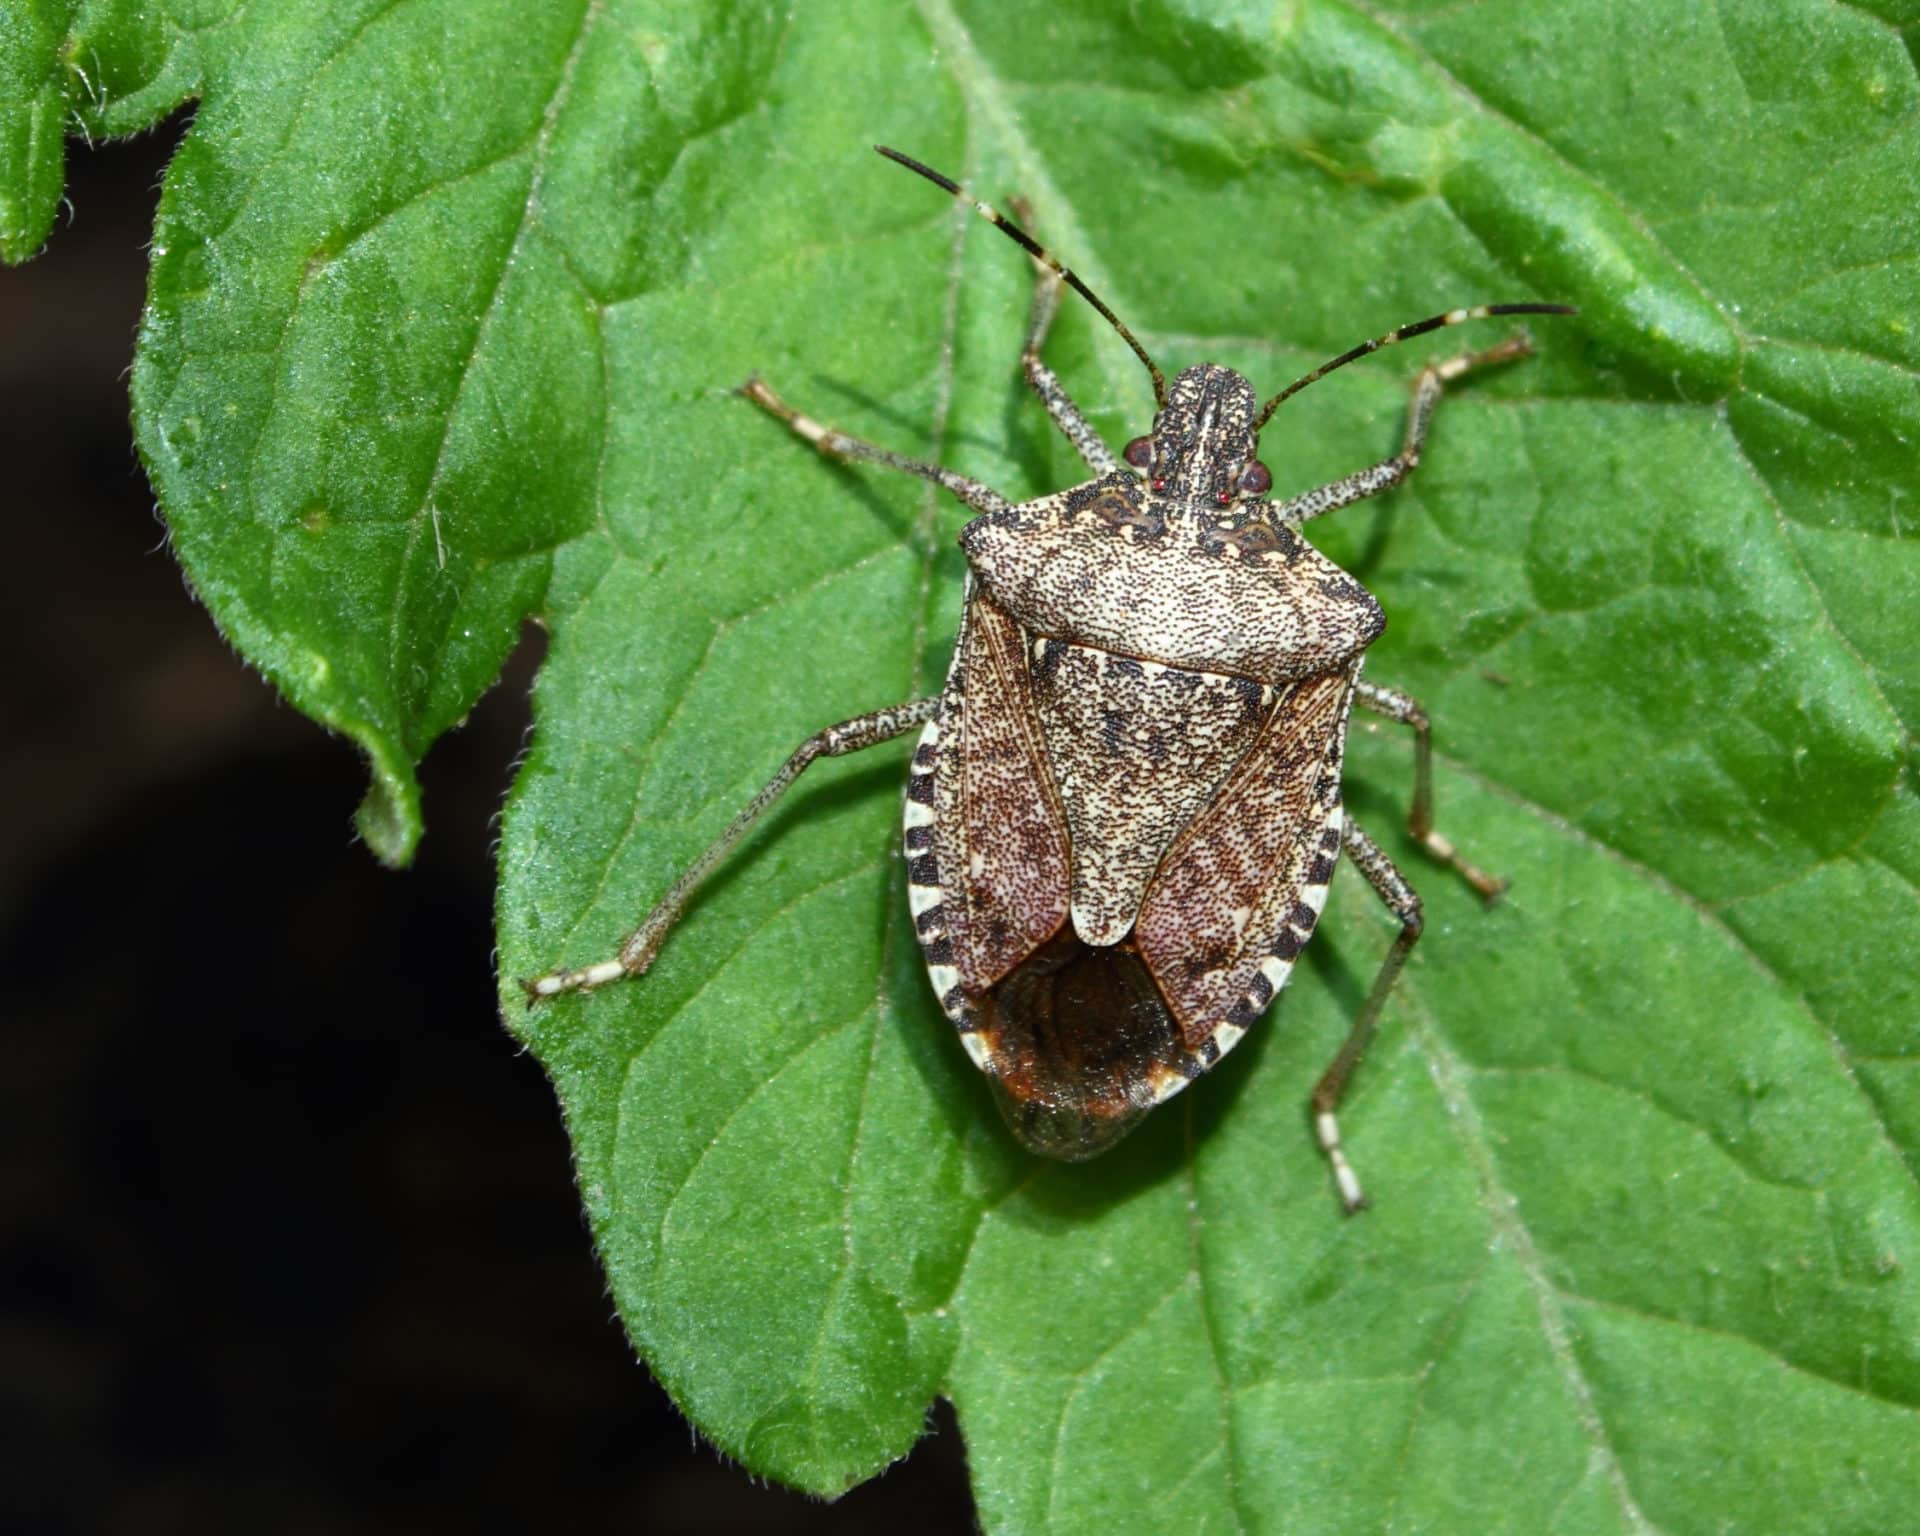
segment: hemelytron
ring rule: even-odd
[[[1375,350],[1469,320],[1516,314],[1573,314],[1565,304],[1513,303],[1454,309],[1360,343],[1261,402],[1243,375],[1213,363],[1186,368],[1170,384],[1136,337],[1072,271],[990,206],[972,208],[1029,252],[1038,277],[1022,358],[1026,378],[1093,478],[1018,505],[974,479],[846,435],[792,408],[756,375],[741,391],[829,457],[897,469],[943,486],[976,514],[959,535],[969,567],[959,636],[943,692],[845,721],[810,737],[671,887],[611,960],[553,971],[525,984],[531,1001],[645,972],[700,882],[813,759],[859,751],[919,727],[903,807],[909,903],[933,989],[1021,1141],[1037,1152],[1074,1161],[1098,1154],[1223,1057],[1270,1004],[1316,926],[1343,850],[1401,924],[1347,1037],[1311,1093],[1312,1124],[1349,1210],[1365,1201],[1342,1146],[1335,1112],[1422,925],[1420,897],[1342,805],[1341,773],[1349,712],[1355,704],[1412,727],[1416,757],[1410,834],[1490,900],[1501,884],[1466,860],[1433,826],[1428,716],[1412,698],[1362,678],[1363,654],[1386,624],[1374,597],[1304,540],[1304,523],[1398,484],[1415,468],[1442,388],[1473,369],[1527,356],[1527,335],[1427,366],[1415,377],[1400,451],[1351,475],[1278,501],[1257,450],[1261,428],[1295,392]],[[1157,405],[1151,429],[1114,455],[1039,356],[1064,286],[1073,288],[1117,331],[1149,371]],[[957,183],[894,150],[878,151],[966,202]]]

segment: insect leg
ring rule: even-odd
[[[644,975],[697,887],[761,816],[774,804],[808,765],[818,757],[846,755],[891,740],[932,718],[941,704],[938,695],[887,708],[835,724],[807,739],[716,839],[684,871],[638,927],[624,940],[617,957],[580,967],[561,968],[523,983],[530,1004],[569,990],[591,988],[628,975]]]
[[[986,485],[942,467],[901,455],[832,429],[799,412],[785,402],[756,373],[739,388],[740,393],[786,423],[791,430],[814,445],[824,456],[845,461],[864,461],[899,470],[942,486],[971,508],[982,513],[1003,511],[1010,505],[1006,498]]]
[[[1314,1088],[1310,1101],[1316,1137],[1331,1165],[1342,1202],[1350,1214],[1368,1204],[1354,1170],[1342,1151],[1336,1113],[1351,1077],[1363,1059],[1375,1033],[1382,1007],[1423,928],[1422,905],[1418,896],[1383,851],[1349,818],[1343,825],[1343,845],[1353,863],[1401,923],[1401,929],[1380,968],[1347,1037]]]
[[[1425,709],[1407,694],[1362,680],[1356,682],[1356,700],[1364,707],[1387,718],[1412,727],[1415,741],[1415,789],[1408,820],[1409,832],[1428,852],[1460,874],[1484,900],[1493,901],[1505,888],[1507,882],[1485,872],[1460,855],[1451,840],[1435,830],[1433,823],[1431,773],[1431,724]]]
[[[1495,346],[1476,353],[1463,354],[1423,369],[1412,385],[1405,438],[1400,452],[1384,461],[1283,502],[1270,504],[1266,516],[1280,523],[1293,527],[1398,485],[1418,465],[1432,414],[1445,386],[1472,369],[1520,359],[1531,354],[1531,338],[1523,331]]]
[[[1039,355],[1058,308],[1064,280],[1052,266],[1035,257],[1036,285],[1021,361],[1024,375],[1052,419],[1094,474],[1103,475],[1116,471],[1119,462],[1067,393],[1057,376],[1046,366]],[[1012,205],[1021,218],[1031,224],[1031,212],[1017,198]]]

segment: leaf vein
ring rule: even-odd
[[[676,1209],[709,1157],[719,1148],[735,1121],[785,1076],[787,1072],[810,1056],[816,1049],[831,1042],[858,1023],[865,1012],[864,1008],[861,1013],[826,1028],[801,1043],[770,1072],[756,1078],[747,1091],[728,1111],[664,1201],[656,1238],[656,1251],[664,1250],[668,1242],[668,1229]]]
[[[1046,1528],[1058,1528],[1055,1515],[1058,1493],[1063,1481],[1064,1448],[1067,1424],[1077,1401],[1100,1368],[1120,1350],[1150,1327],[1169,1304],[1188,1290],[1193,1277],[1189,1271],[1159,1298],[1146,1307],[1138,1319],[1120,1332],[1084,1365],[1073,1371],[1061,1374],[1073,1383],[1063,1398],[1057,1420],[1049,1465]]]
[[[1381,1525],[1383,1536],[1393,1529],[1407,1484],[1407,1471],[1426,1403],[1427,1388],[1450,1338],[1464,1315],[1470,1301],[1485,1277],[1490,1257],[1483,1255],[1479,1265],[1468,1277],[1437,1328],[1425,1362],[1413,1378],[1413,1391],[1405,1430],[1397,1458],[1391,1494]]]
[[[1623,1300],[1595,1296],[1556,1284],[1556,1289],[1563,1299],[1577,1304],[1629,1316],[1642,1321],[1712,1338],[1737,1343],[1756,1350],[1793,1374],[1920,1418],[1920,1403],[1895,1398],[1797,1362],[1768,1343],[1752,1336],[1693,1319],[1670,1316]]]
[[[1876,1100],[1862,1089],[1834,1027],[1817,1013],[1804,993],[1788,984],[1761,953],[1715,909],[1660,870],[1637,859],[1506,784],[1490,778],[1452,758],[1445,758],[1449,765],[1484,788],[1616,862],[1692,910],[1744,956],[1769,986],[1788,999],[1827,1043],[1839,1070],[1868,1106],[1881,1142],[1903,1168],[1908,1167],[1893,1133]]]
[[[442,429],[434,466],[420,505],[412,517],[405,548],[398,559],[388,635],[388,675],[399,676],[405,638],[403,630],[407,602],[418,562],[415,557],[426,527],[431,524],[437,546],[441,537],[435,499],[448,465],[448,449],[453,437],[453,425],[474,375],[474,367],[497,318],[519,250],[536,223],[552,137],[595,22],[601,14],[606,0],[588,0],[543,112],[539,131],[531,150],[532,169],[518,229],[500,264],[500,270],[442,418]]]
[[[1194,1094],[1182,1096],[1185,1149],[1183,1171],[1187,1194],[1186,1202],[1189,1272],[1194,1284],[1203,1330],[1207,1343],[1208,1361],[1220,1403],[1220,1430],[1225,1488],[1237,1531],[1253,1528],[1236,1466],[1234,1398],[1222,1360],[1219,1320],[1210,1301],[1201,1242],[1202,1217],[1198,1181],[1195,1168]]]
[[[1633,1530],[1650,1533],[1656,1530],[1638,1506],[1623,1462],[1614,1446],[1593,1387],[1572,1348],[1565,1319],[1531,1233],[1510,1193],[1501,1185],[1489,1134],[1461,1077],[1467,1069],[1442,1038],[1412,976],[1404,978],[1406,1005],[1417,1017],[1416,1030],[1427,1056],[1429,1072],[1449,1112],[1448,1121],[1466,1152],[1490,1226],[1504,1240],[1525,1283],[1534,1296],[1544,1344],[1566,1387],[1579,1423],[1594,1454],[1599,1457],[1621,1513]]]

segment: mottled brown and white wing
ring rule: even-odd
[[[1169,849],[1147,891],[1135,932],[1139,951],[1171,1008],[1189,1049],[1206,1068],[1235,1043],[1285,982],[1293,961],[1316,925],[1340,847],[1342,816],[1339,786],[1347,718],[1358,665],[1284,686],[1265,728],[1222,790]]]
[[[1024,633],[985,597],[971,590],[940,715],[924,731],[910,774],[905,821],[910,901],[933,986],[949,1016],[965,1027],[968,997],[985,993],[1055,934],[1069,918],[1069,838],[1035,718]]]

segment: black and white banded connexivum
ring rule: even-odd
[[[1361,343],[1261,402],[1244,376],[1215,363],[1191,366],[1169,383],[1135,336],[1081,280],[1014,223],[978,201],[971,207],[1028,252],[1039,274],[1022,359],[1026,378],[1094,478],[1018,505],[976,480],[851,438],[792,408],[756,376],[741,391],[826,455],[900,470],[943,486],[977,514],[959,535],[969,565],[961,627],[943,692],[836,724],[808,739],[663,897],[611,960],[554,970],[525,984],[531,1001],[645,972],[701,880],[813,759],[858,751],[920,727],[903,809],[909,902],[933,990],[1023,1144],[1069,1161],[1095,1156],[1223,1057],[1271,1002],[1315,928],[1343,849],[1401,924],[1346,1039],[1311,1094],[1312,1123],[1348,1210],[1365,1204],[1361,1186],[1342,1149],[1335,1111],[1423,923],[1419,896],[1342,806],[1340,769],[1353,703],[1412,727],[1416,755],[1411,836],[1490,900],[1501,887],[1433,828],[1428,716],[1412,698],[1362,678],[1363,656],[1386,622],[1373,596],[1301,537],[1304,522],[1395,486],[1415,468],[1442,387],[1473,369],[1527,356],[1527,334],[1425,367],[1415,378],[1401,450],[1357,473],[1279,501],[1257,452],[1260,428],[1297,391],[1370,352],[1458,323],[1502,315],[1575,313],[1566,304],[1512,303],[1454,309]],[[1157,408],[1151,431],[1113,454],[1039,357],[1064,285],[1075,289],[1126,341],[1151,374]],[[967,202],[955,181],[884,147],[880,153]]]

